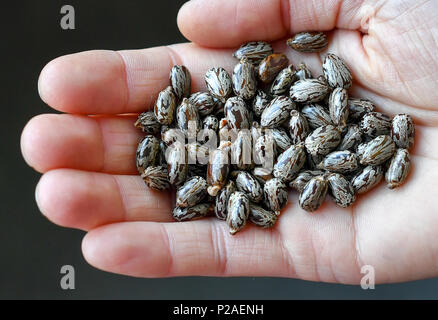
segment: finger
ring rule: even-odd
[[[171,221],[171,207],[174,202],[172,192],[158,192],[147,188],[139,176],[114,175],[66,169],[51,170],[43,175],[37,186],[36,193],[36,201],[41,212],[51,221],[62,226],[87,230],[107,223],[125,221]]]
[[[324,31],[336,28],[359,29],[363,11],[361,6],[357,5],[357,1],[325,0],[273,0],[269,1],[259,0],[243,0],[233,1],[211,0],[192,0],[184,4],[178,15],[178,25],[181,31],[186,38],[203,46],[214,47],[234,47],[246,41],[259,40],[273,41],[284,37],[289,34],[310,30]]]
[[[230,71],[234,62],[229,50],[216,50],[201,48],[193,44],[183,44],[172,46],[119,52],[98,50],[78,53],[60,57],[48,63],[41,72],[38,85],[41,98],[51,107],[64,112],[86,114],[114,114],[138,112],[144,111],[152,106],[158,93],[169,85],[169,71],[174,64],[185,65],[190,71],[192,75],[192,91],[205,90],[204,75],[209,68],[216,66],[222,66]]]
[[[106,271],[140,277],[162,277],[192,275],[225,276],[235,276],[239,275],[254,276],[294,276],[294,270],[284,249],[278,232],[274,230],[263,230],[250,225],[234,237],[229,235],[226,223],[212,218],[180,223],[164,223],[142,222],[121,223],[109,225],[90,231],[85,237],[82,244],[83,253],[85,258],[91,265]]]
[[[21,147],[23,155],[27,163],[38,171],[43,172],[58,168],[67,168],[123,174],[136,174],[135,155],[137,145],[143,134],[133,125],[136,117],[92,117],[62,114],[44,114],[32,118],[24,129],[21,138]]]

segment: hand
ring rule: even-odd
[[[352,1],[294,0],[250,1],[194,0],[185,4],[178,15],[179,26],[184,35],[194,43],[131,51],[91,51],[61,57],[49,63],[40,74],[39,87],[41,98],[53,108],[68,113],[39,115],[28,123],[22,134],[22,152],[29,165],[44,174],[37,187],[36,197],[39,208],[48,219],[59,225],[87,230],[82,247],[86,260],[95,267],[112,272],[143,277],[159,277],[193,275],[226,276],[278,276],[330,282],[359,283],[363,264],[375,267],[376,282],[395,282],[438,276],[438,89],[438,40],[436,36],[438,7],[435,1]],[[240,44],[250,40],[272,41],[276,52],[285,52],[295,65],[303,61],[318,75],[321,71],[321,55],[296,53],[284,45],[288,35],[305,30],[329,31],[330,37],[329,50],[346,59],[356,82],[349,95],[371,99],[381,111],[392,115],[403,112],[412,115],[416,124],[416,146],[412,152],[413,168],[407,181],[401,188],[390,191],[383,184],[358,199],[350,209],[341,209],[330,200],[316,213],[309,214],[299,208],[295,191],[290,194],[290,205],[282,213],[276,226],[271,231],[249,226],[235,236],[230,236],[225,222],[210,218],[184,223],[172,223],[170,195],[148,189],[137,174],[134,161],[136,146],[142,134],[133,126],[135,116],[119,114],[139,113],[152,106],[158,92],[167,86],[169,69],[175,64],[184,64],[191,71],[194,91],[205,90],[203,76],[208,67],[223,66],[230,72],[237,61],[230,55]]]

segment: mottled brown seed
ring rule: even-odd
[[[365,135],[369,137],[374,138],[380,135],[389,135],[391,130],[391,119],[387,115],[377,112],[369,112],[364,115],[360,123],[361,130]]]
[[[291,110],[296,109],[296,104],[288,97],[284,96],[280,96],[273,99],[268,106],[262,113],[260,123],[261,127],[266,128],[272,128],[278,126],[287,120],[290,114]]]
[[[315,155],[325,155],[329,153],[336,148],[339,144],[341,140],[341,134],[339,129],[331,125],[326,125],[316,129],[306,138],[305,143],[306,148],[308,153]]]
[[[145,169],[143,173],[142,172],[141,177],[148,187],[157,190],[165,190],[169,188],[170,184],[168,179],[168,175],[167,168],[162,166],[149,166],[149,167]]]
[[[307,67],[304,63],[302,63],[298,65],[296,72],[296,76],[297,80],[312,79],[313,77],[312,72]]]
[[[189,70],[184,66],[175,65],[171,70],[169,76],[171,84],[176,96],[179,100],[183,98],[188,98],[190,94],[191,90],[191,76]]]
[[[218,100],[214,99],[214,98],[210,93],[206,92],[197,92],[192,94],[189,98],[189,102],[198,110],[198,114],[201,116],[205,116],[211,114],[214,110],[217,104]]]
[[[275,53],[268,56],[261,61],[258,70],[258,75],[260,80],[265,83],[269,83],[274,80],[277,75],[282,69],[286,68],[289,63],[288,59],[285,54],[279,53]]]
[[[324,99],[324,98],[329,92],[329,88],[326,83],[316,79],[304,79],[295,82],[290,89],[290,96],[293,101],[301,103],[308,103],[317,102]]]
[[[338,150],[354,150],[362,141],[362,133],[360,130],[359,126],[356,124],[350,124],[352,125],[348,125],[348,126],[340,144],[338,147]]]
[[[329,86],[333,88],[339,87],[347,89],[351,87],[352,83],[352,77],[351,72],[343,59],[334,54],[328,53],[325,58],[322,66],[324,75],[326,79]]]
[[[300,52],[319,52],[323,50],[327,47],[328,43],[328,39],[326,35],[321,32],[308,31],[306,32],[301,32],[296,34],[291,38],[287,40],[287,45],[293,49]]]
[[[191,104],[187,98],[184,98],[180,105],[178,107],[176,113],[176,119],[177,127],[185,133],[186,133],[190,130],[196,132],[197,129],[199,129],[199,124],[200,120],[198,112],[196,108]]]
[[[352,121],[357,121],[361,119],[364,115],[370,112],[373,112],[375,108],[374,104],[370,101],[365,99],[350,98],[348,101],[349,115],[349,120]]]
[[[306,185],[301,193],[299,197],[299,204],[301,208],[307,211],[312,212],[317,210],[325,200],[328,189],[328,183],[323,176],[316,176],[311,179]]]
[[[346,125],[348,118],[349,114],[348,101],[348,95],[346,90],[342,88],[335,88],[332,92],[329,97],[329,102],[328,102],[330,114],[332,121],[335,125],[343,127]]]
[[[374,166],[382,164],[386,161],[392,157],[395,151],[395,144],[389,136],[385,135],[381,135],[366,143],[359,146],[358,149],[357,154],[360,160],[360,163],[364,165],[374,165]]]
[[[277,178],[272,179],[267,181],[264,186],[263,190],[264,196],[264,202],[267,207],[274,212],[278,212],[283,209],[286,205],[288,200],[288,194],[287,187],[281,179]]]
[[[256,93],[257,89],[257,83],[254,66],[246,58],[242,58],[242,60],[235,66],[233,71],[232,78],[233,89],[235,94],[246,100],[253,98]]]
[[[245,129],[250,129],[250,118],[249,111],[244,100],[240,97],[230,97],[227,101],[224,107],[226,119],[227,121],[227,125],[229,129],[238,129],[236,130]]]
[[[314,177],[325,174],[324,173],[324,171],[318,170],[306,170],[299,172],[295,179],[294,179],[289,183],[289,187],[296,189],[298,192],[302,192],[306,184]]]
[[[198,176],[194,176],[186,181],[181,187],[179,187],[176,193],[176,205],[182,208],[191,207],[199,203],[204,199],[207,194],[207,184],[204,178]]]
[[[223,187],[227,180],[229,171],[229,154],[230,150],[231,142],[227,141],[223,141],[218,148],[210,153],[210,160],[208,164],[207,178],[207,182],[209,186],[207,190],[211,196],[216,196],[219,190]]]
[[[139,173],[142,174],[145,169],[152,165],[156,162],[156,157],[159,151],[159,141],[155,137],[151,135],[147,135],[142,139],[138,145],[136,153],[136,165]]]
[[[354,171],[358,168],[358,160],[356,154],[348,150],[344,150],[342,151],[336,151],[331,153],[326,156],[322,162],[318,165],[318,169],[322,169],[327,170],[333,172],[342,173],[346,173]]]
[[[169,147],[167,160],[168,166],[168,170],[169,180],[171,184],[176,186],[181,185],[185,181],[187,176],[188,166],[187,162],[188,160],[187,151],[185,146],[179,142],[175,142]]]
[[[294,65],[289,65],[288,67],[284,69],[277,75],[272,84],[270,90],[270,94],[274,96],[282,95],[287,93],[289,91],[290,87],[296,79],[295,70],[293,66]]]
[[[293,143],[285,129],[281,128],[271,128],[273,129],[269,129],[273,139],[275,143],[276,151],[277,155],[283,152],[290,147]]]
[[[412,119],[409,115],[405,114],[397,114],[392,121],[391,132],[391,136],[394,141],[399,148],[410,149],[414,145],[415,127]]]
[[[159,132],[160,132],[161,125],[160,124],[157,120],[154,114],[154,112],[150,111],[146,112],[144,112],[139,115],[137,120],[134,125],[136,127],[142,130],[144,133],[149,134],[155,134]]]
[[[383,177],[383,170],[381,166],[366,166],[363,170],[353,177],[351,181],[353,188],[357,194],[364,193],[368,191],[377,186]]]
[[[218,98],[221,102],[225,103],[226,99],[232,94],[232,81],[230,76],[226,70],[222,68],[211,68],[206,72],[205,79],[206,84],[209,91],[214,97]]]
[[[329,186],[330,192],[335,201],[335,203],[341,207],[345,208],[350,206],[354,203],[356,199],[355,192],[352,185],[343,175],[336,173],[332,173],[328,175],[327,179]]]
[[[249,169],[252,165],[252,157],[251,146],[252,148],[251,134],[249,130],[240,130],[236,139],[233,143],[231,149],[231,163],[241,170],[245,170]]]
[[[199,218],[204,217],[211,213],[214,209],[212,203],[203,203],[187,208],[175,207],[172,213],[173,217],[176,221],[181,221],[179,222],[193,220]]]
[[[273,50],[270,44],[260,41],[254,41],[243,44],[237,51],[234,52],[233,56],[239,60],[245,57],[252,63],[255,65],[259,64],[264,58],[273,53]]]
[[[318,104],[312,103],[314,104],[309,104],[304,106],[301,111],[301,113],[306,119],[311,129],[315,129],[320,127],[333,124],[329,113],[326,108],[325,108]]]
[[[251,203],[250,204],[249,220],[256,225],[260,227],[266,228],[270,228],[274,226],[278,218],[277,214],[274,212],[265,209],[255,204]]]
[[[258,90],[252,102],[252,109],[257,116],[261,116],[262,113],[269,104],[270,103],[270,99],[267,94],[263,91],[262,90]]]
[[[385,177],[386,182],[389,189],[393,189],[398,187],[403,184],[407,177],[409,173],[411,165],[411,161],[409,151],[406,149],[397,149],[394,155],[386,172]]]
[[[301,113],[296,110],[292,110],[290,114],[289,125],[289,131],[292,143],[292,144],[296,144],[305,141],[305,139],[309,133],[310,132],[308,123],[306,117],[304,117]]]
[[[304,165],[306,160],[306,154],[304,144],[300,143],[292,146],[279,155],[277,161],[274,166],[273,173],[274,177],[282,179],[285,183],[291,181],[294,177],[301,169]]]
[[[249,214],[250,209],[249,207],[250,203],[247,197],[243,192],[235,191],[230,195],[227,207],[228,214],[227,215],[227,223],[229,227],[229,231],[231,235],[234,235],[244,227],[247,221]]]
[[[226,220],[227,218],[227,212],[228,201],[231,194],[236,191],[236,187],[234,182],[230,180],[224,187],[220,190],[215,198],[215,214],[218,219],[222,220]]]
[[[172,123],[174,115],[176,104],[176,97],[171,86],[168,86],[167,88],[160,92],[154,106],[154,113],[156,118],[158,122],[164,125],[168,125]]]
[[[258,203],[263,197],[263,190],[260,185],[257,179],[249,173],[245,171],[241,171],[237,174],[236,181],[236,185],[237,189],[245,194],[251,202]]]

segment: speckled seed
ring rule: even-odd
[[[369,137],[373,138],[382,135],[389,135],[391,130],[391,121],[390,117],[384,114],[377,112],[370,112],[365,114],[362,119],[360,123],[360,127],[362,132]]]
[[[210,160],[208,164],[207,178],[207,182],[209,186],[207,190],[211,196],[216,196],[219,190],[223,187],[227,180],[229,171],[229,154],[231,142],[227,141],[223,141],[218,148],[210,153]]]
[[[352,77],[351,72],[343,59],[339,57],[334,54],[328,53],[325,58],[322,66],[324,75],[327,80],[328,85],[333,88],[339,87],[347,89],[351,87],[352,83]]]
[[[175,207],[172,213],[173,217],[176,221],[187,221],[207,216],[209,214],[213,211],[213,204],[211,203],[203,203],[187,208]]]
[[[203,200],[207,194],[207,184],[205,179],[199,176],[194,176],[188,180],[180,187],[178,189],[176,193],[176,206],[183,208],[187,207],[191,207],[197,204]]]
[[[267,181],[264,186],[263,190],[264,196],[264,202],[267,207],[274,212],[278,212],[283,209],[286,205],[288,201],[288,193],[287,188],[285,184],[281,179],[277,178],[272,179]]]
[[[293,66],[294,65],[289,65],[288,67],[284,69],[277,75],[272,84],[270,90],[270,94],[274,96],[285,94],[288,92],[290,87],[296,79],[295,70]]]
[[[325,155],[329,153],[336,148],[339,144],[341,140],[341,134],[339,129],[331,125],[326,125],[316,129],[306,138],[305,143],[306,148],[308,152],[313,155]]]
[[[186,148],[184,145],[178,142],[174,142],[168,151],[168,160],[167,158],[169,180],[171,184],[176,186],[181,185],[185,181],[187,176],[188,166],[187,162],[188,160]]]
[[[278,218],[278,216],[273,212],[265,209],[255,204],[251,203],[250,204],[249,220],[256,225],[260,227],[266,228],[270,228],[274,226]]]
[[[257,167],[253,169],[251,173],[257,179],[261,185],[264,185],[266,182],[267,181],[273,178],[274,178],[272,174],[272,170],[265,168],[261,167]]]
[[[154,114],[154,112],[150,111],[146,112],[144,112],[139,115],[138,118],[134,124],[134,126],[142,130],[144,133],[149,134],[155,134],[159,132],[160,132],[161,125],[160,124],[157,120]]]
[[[226,70],[220,67],[221,68],[212,68],[207,71],[205,77],[205,81],[208,89],[210,93],[224,103],[228,97],[232,94],[232,81],[230,76]]]
[[[326,108],[325,108],[318,104],[308,104],[303,107],[301,111],[302,115],[306,118],[310,128],[315,129],[322,126],[333,124],[329,113]]]
[[[249,215],[249,205],[250,203],[247,197],[244,193],[238,191],[234,191],[231,195],[228,202],[227,209],[228,212],[227,217],[227,223],[229,227],[229,231],[232,236],[242,229],[245,225]]]
[[[324,98],[329,92],[329,88],[326,83],[316,79],[304,79],[295,82],[290,89],[290,96],[293,101],[301,103],[308,103],[317,102],[324,99]]]
[[[360,119],[367,113],[374,111],[375,107],[373,103],[371,101],[364,99],[350,98],[349,100],[348,98],[349,118],[350,121],[357,121]]]
[[[246,170],[250,168],[252,164],[252,151],[251,149],[252,145],[251,134],[249,130],[240,130],[236,139],[233,143],[231,149],[231,163],[241,170]]]
[[[329,102],[328,102],[330,114],[332,121],[335,125],[342,127],[346,125],[348,118],[349,114],[348,101],[348,95],[346,90],[342,88],[335,88],[332,92],[329,97]]]
[[[219,121],[217,117],[213,115],[207,115],[203,120],[203,129],[208,129],[212,130],[216,132],[218,130],[219,126]]]
[[[300,192],[304,189],[305,185],[314,177],[325,174],[324,173],[324,171],[318,170],[307,170],[299,172],[295,179],[294,179],[289,183],[289,187],[293,188]]]
[[[383,177],[383,170],[381,166],[367,166],[359,173],[353,177],[351,181],[353,188],[357,194],[363,193],[368,191],[374,187],[379,184],[379,183]]]
[[[240,62],[235,65],[232,76],[233,89],[235,94],[246,100],[253,98],[256,93],[257,89],[257,83],[254,66],[246,58],[242,58]]]
[[[343,175],[336,173],[332,173],[328,175],[327,179],[329,186],[330,192],[335,201],[336,204],[344,208],[348,207],[352,205],[356,199],[355,192],[353,188],[351,183]]]
[[[159,141],[155,137],[151,135],[147,135],[142,139],[138,145],[136,153],[136,165],[139,173],[141,174],[148,167],[154,164],[159,150]]]
[[[237,189],[245,194],[251,202],[258,203],[263,197],[263,190],[260,185],[256,178],[249,173],[245,171],[240,171],[237,176],[236,181],[236,185]]]
[[[178,99],[187,98],[189,97],[191,90],[191,76],[189,70],[184,66],[175,65],[171,70],[169,76],[172,87]]]
[[[395,151],[395,144],[392,140],[390,136],[385,135],[381,135],[366,143],[359,146],[357,153],[361,164],[366,165],[374,165],[374,166],[382,164],[387,160],[391,158]]]
[[[318,169],[322,169],[327,170],[332,172],[343,173],[352,172],[358,168],[358,160],[356,154],[348,150],[341,151],[336,151],[331,153],[326,156],[322,162],[318,165]]]
[[[240,97],[230,97],[227,101],[224,107],[227,124],[229,129],[238,129],[236,130],[245,129],[250,129],[250,117],[248,109],[244,100]]]
[[[409,115],[405,114],[398,114],[393,118],[392,123],[391,132],[391,136],[394,141],[399,148],[409,149],[413,146],[414,142],[415,130],[414,124],[412,119]]]
[[[265,83],[269,83],[274,80],[278,73],[283,69],[289,64],[289,61],[285,54],[279,53],[273,53],[265,58],[261,61],[258,69],[258,75],[260,80]]]
[[[255,115],[260,116],[265,109],[269,104],[270,103],[270,99],[267,94],[263,91],[262,90],[258,90],[252,102],[252,110],[254,111]]]
[[[197,109],[191,104],[187,98],[184,98],[180,105],[178,107],[176,113],[176,119],[177,127],[185,133],[190,130],[195,130],[199,123],[199,115]]]
[[[304,117],[301,113],[296,110],[292,110],[290,114],[289,127],[289,131],[292,143],[295,144],[306,141],[305,140],[305,139],[309,133],[309,126],[306,117]]]
[[[393,189],[398,187],[403,184],[407,177],[410,170],[411,164],[410,155],[408,149],[397,149],[394,156],[391,161],[389,167],[386,172],[385,177],[386,182],[389,189]]]
[[[310,71],[304,63],[300,63],[302,64],[299,64],[296,70],[296,76],[297,80],[301,80],[314,78],[313,77],[312,72]]]
[[[291,181],[294,177],[301,169],[304,165],[306,160],[306,154],[304,144],[300,142],[300,144],[293,145],[278,156],[276,164],[274,166],[273,173],[274,177],[282,179],[285,183]]]
[[[348,126],[340,144],[338,147],[338,150],[354,150],[362,141],[362,133],[360,130],[359,126],[355,124],[350,124],[352,125],[348,125]]]
[[[301,32],[296,34],[291,38],[287,40],[287,45],[293,49],[300,52],[319,52],[323,50],[328,44],[328,39],[326,35],[321,32],[317,32],[309,31],[307,32]]]
[[[167,168],[162,166],[149,166],[149,167],[145,169],[143,173],[142,172],[141,177],[148,187],[157,190],[165,190],[169,188],[170,184],[168,179],[168,175]]]
[[[236,191],[236,187],[234,182],[230,180],[224,187],[220,190],[215,198],[215,214],[218,219],[222,220],[226,220],[227,218],[227,211],[228,201],[231,194]]]
[[[301,193],[299,197],[299,204],[304,210],[312,212],[317,210],[325,200],[328,189],[328,183],[323,176],[316,176],[311,179],[306,185]]]
[[[171,86],[168,86],[167,88],[160,92],[154,106],[154,113],[158,122],[164,125],[171,124],[173,120],[176,103],[176,97]]]
[[[260,41],[252,41],[254,42],[249,42],[242,45],[238,50],[233,53],[233,56],[239,60],[245,57],[252,63],[255,65],[259,64],[264,58],[273,53],[273,50],[270,44]]]
[[[264,128],[272,128],[278,126],[287,120],[290,114],[291,110],[296,109],[296,104],[288,97],[284,96],[280,96],[273,99],[268,106],[263,112],[261,116],[260,125]]]
[[[206,92],[197,92],[192,94],[189,98],[189,102],[198,110],[198,114],[201,116],[205,116],[212,113],[214,110],[217,104],[217,100],[213,98],[213,97],[210,93]]]

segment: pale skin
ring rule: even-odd
[[[130,51],[88,51],[58,58],[50,62],[41,73],[38,85],[41,97],[48,105],[66,114],[46,114],[33,117],[23,130],[21,144],[23,155],[29,165],[43,174],[35,192],[40,211],[55,224],[87,231],[82,244],[83,257],[93,266],[111,272],[140,277],[161,277],[195,275],[218,276],[277,276],[319,281],[358,284],[363,275],[359,272],[365,264],[375,268],[376,283],[407,281],[438,276],[438,6],[436,1],[351,1],[293,0],[249,1],[198,0],[185,3],[177,17],[180,31],[193,43]],[[226,223],[212,218],[182,223],[172,222],[171,213],[171,195],[149,190],[138,175],[135,166],[135,148],[142,134],[133,125],[136,116],[119,116],[128,113],[139,113],[152,106],[158,92],[167,86],[169,70],[173,64],[183,64],[191,70],[194,91],[205,90],[203,76],[209,67],[222,66],[231,71],[236,61],[231,54],[242,42],[259,39],[272,42],[276,51],[285,52],[295,66],[304,60],[316,75],[321,73],[319,54],[299,54],[284,45],[288,35],[305,30],[329,31],[330,43],[328,50],[344,58],[352,70],[355,83],[349,95],[372,99],[380,110],[392,116],[398,113],[410,113],[416,124],[416,143],[412,153],[413,168],[406,183],[398,189],[390,190],[383,184],[359,198],[351,208],[341,210],[330,199],[314,214],[299,209],[296,192],[291,192],[288,206],[273,229],[264,230],[251,225],[234,236],[230,236]]]

